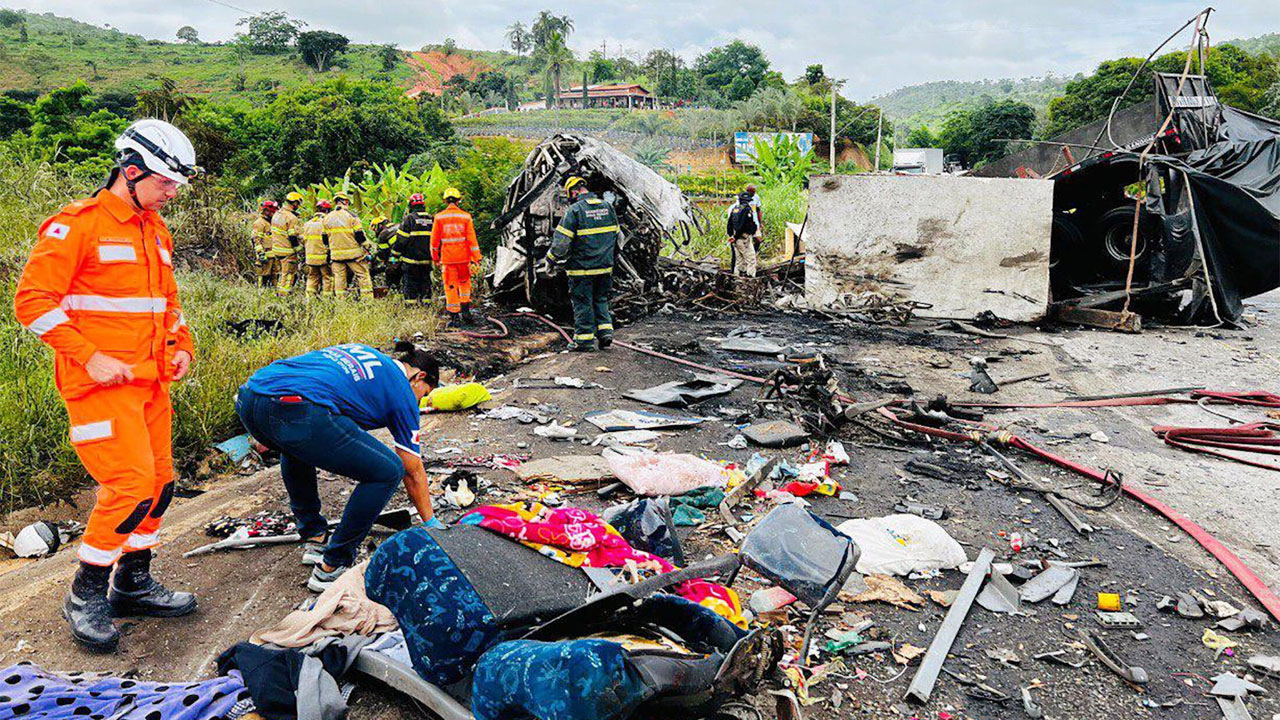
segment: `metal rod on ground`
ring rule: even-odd
[[[1071,396],[1064,398],[1064,402],[1099,401],[1104,400],[1136,398],[1180,394],[1204,389],[1206,386],[1189,386],[1156,390],[1088,396]]]
[[[905,695],[906,699],[922,704],[927,703],[946,658],[986,577],[990,571],[995,552],[988,548],[983,548],[975,562],[925,655]]]
[[[247,548],[265,545],[296,543],[303,539],[296,532],[284,535],[263,537],[232,537],[194,549],[183,554],[184,558],[201,555],[224,549]]]

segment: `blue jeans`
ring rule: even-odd
[[[261,443],[281,453],[281,473],[300,534],[304,539],[325,535],[329,524],[322,515],[317,483],[317,468],[354,479],[357,483],[345,507],[341,521],[331,536],[324,554],[324,563],[331,567],[352,566],[360,544],[397,489],[405,471],[402,461],[392,450],[374,438],[351,419],[308,401],[289,402],[247,391],[241,387],[236,402],[236,411],[248,432]]]

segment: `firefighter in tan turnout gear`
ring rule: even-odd
[[[257,283],[259,287],[268,287],[274,283],[278,270],[279,260],[272,254],[272,218],[279,208],[279,203],[269,199],[262,201],[260,208],[260,214],[254,221],[251,227],[251,234],[255,258],[255,264],[257,271]]]
[[[307,297],[333,297],[333,273],[330,265],[328,237],[324,227],[325,220],[332,207],[330,201],[321,199],[316,202],[316,211],[314,216],[304,224],[302,231],[304,247],[304,260],[306,272],[305,291]]]
[[[301,250],[301,222],[297,215],[302,199],[301,194],[295,191],[286,196],[284,206],[273,215],[271,228],[272,236],[272,254],[279,263],[276,287],[277,295],[287,295],[292,289],[298,273],[298,255]]]
[[[340,298],[347,296],[349,279],[353,278],[358,285],[361,299],[371,299],[373,295],[372,279],[370,271],[369,254],[365,246],[365,234],[360,220],[348,210],[350,199],[344,192],[334,194],[333,202],[334,208],[324,219],[324,229],[328,239],[335,295]]]

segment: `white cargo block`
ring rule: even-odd
[[[987,309],[1008,320],[1028,322],[1042,318],[1047,312],[1053,183],[1046,180],[936,176],[867,175],[861,176],[820,175],[811,178],[808,221],[805,230],[807,303],[817,309],[852,305],[868,291],[932,306],[915,312],[922,317],[969,319]]]

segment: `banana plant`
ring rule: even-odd
[[[450,183],[444,170],[437,164],[429,170],[420,174],[389,164],[375,165],[360,171],[359,180],[353,180],[351,168],[342,177],[322,181],[297,190],[304,196],[304,206],[313,207],[316,200],[332,198],[339,191],[350,195],[352,211],[362,217],[369,218],[381,215],[398,222],[407,211],[407,200],[413,193],[422,193],[426,200],[426,207],[429,212],[435,212],[445,207],[441,195]]]

